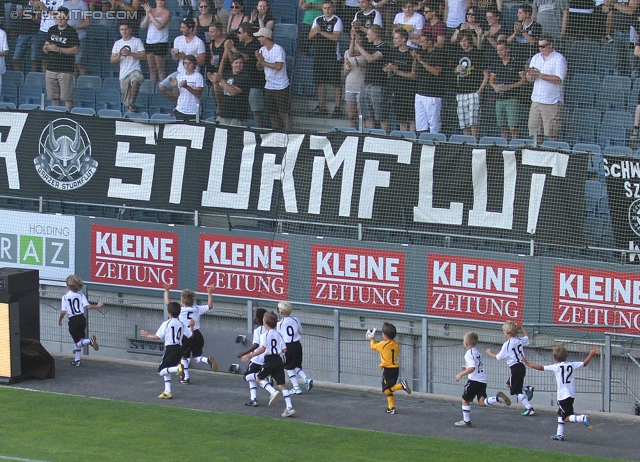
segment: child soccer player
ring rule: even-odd
[[[263,317],[263,324],[267,331],[260,336],[260,346],[252,352],[243,356],[241,361],[247,361],[264,353],[264,363],[258,373],[251,374],[247,374],[246,381],[254,380],[263,388],[270,393],[269,406],[271,406],[280,398],[280,394],[285,399],[286,407],[281,417],[290,417],[296,414],[292,404],[290,393],[285,387],[284,364],[282,360],[281,354],[286,352],[286,348],[284,340],[277,330],[277,317],[275,313],[271,312],[266,312]],[[270,375],[274,379],[280,391],[276,390],[266,379]]]
[[[164,378],[164,391],[157,397],[160,399],[173,399],[172,391],[171,374],[179,372],[180,360],[182,353],[182,339],[185,337],[190,338],[192,335],[194,324],[193,319],[187,327],[179,318],[182,307],[176,302],[167,303],[168,319],[161,324],[155,335],[151,334],[144,330],[139,331],[141,335],[146,338],[156,340],[164,340],[165,350],[161,363],[158,368],[158,374]]]
[[[297,378],[298,374],[304,382],[307,390],[311,390],[313,386],[313,380],[309,378],[302,369],[303,352],[300,340],[300,334],[303,330],[302,326],[297,317],[292,317],[291,314],[293,308],[291,303],[287,301],[282,301],[277,304],[279,312],[283,319],[278,322],[277,329],[285,340],[286,346],[286,351],[284,368],[288,375],[292,384],[292,388],[291,392],[295,394],[301,394],[302,391]]]
[[[564,346],[558,344],[553,351],[553,357],[556,364],[544,366],[530,363],[524,358],[524,363],[531,368],[542,371],[551,371],[555,373],[558,387],[557,391],[558,419],[557,433],[550,438],[553,440],[560,441],[564,441],[564,426],[565,422],[581,422],[590,430],[594,429],[589,415],[585,414],[575,415],[573,406],[575,394],[575,379],[574,372],[578,369],[587,366],[593,357],[598,351],[597,347],[592,348],[583,362],[567,362],[567,352]]]
[[[533,398],[533,387],[524,387],[524,380],[526,373],[526,368],[523,362],[524,354],[523,347],[529,344],[529,336],[525,329],[520,325],[512,321],[508,321],[503,324],[502,328],[504,335],[507,340],[503,345],[499,353],[495,354],[491,349],[487,349],[486,353],[500,361],[506,359],[511,371],[511,375],[507,382],[511,396],[516,395],[526,408],[522,415],[527,416],[532,416],[536,413],[529,401]],[[520,338],[516,337],[521,330],[524,336]]]
[[[182,345],[183,349],[181,361],[182,370],[185,375],[179,382],[183,384],[191,384],[190,380],[189,367],[190,357],[193,356],[196,363],[201,363],[208,364],[213,371],[217,371],[218,367],[213,356],[202,356],[204,343],[204,339],[200,331],[200,316],[211,309],[213,305],[212,296],[215,286],[207,286],[208,300],[207,305],[194,305],[196,295],[193,291],[186,289],[182,291],[181,298],[181,307],[180,319],[185,325],[189,325],[191,320],[195,320],[193,336],[184,340]],[[167,283],[164,287],[164,300],[166,306],[170,303],[169,292],[171,285]]]
[[[249,383],[250,391],[250,400],[244,405],[254,407],[258,407],[257,396],[257,383],[255,380],[254,375],[259,372],[264,363],[264,354],[253,357],[250,361],[244,373],[245,380]],[[247,350],[238,354],[237,357],[240,358],[256,350],[260,345],[260,336],[264,333],[266,333],[266,329],[263,325],[264,320],[263,320],[266,309],[258,308],[254,315],[253,321],[256,326],[253,332],[253,338],[251,347]]]
[[[478,334],[474,332],[469,332],[464,335],[463,345],[467,350],[464,357],[466,363],[462,367],[462,371],[455,376],[457,382],[463,377],[467,375],[469,380],[465,386],[462,398],[462,402],[463,420],[455,423],[456,427],[472,427],[470,416],[471,407],[470,405],[476,397],[480,406],[490,406],[496,403],[500,402],[510,406],[512,401],[500,390],[495,397],[487,397],[486,389],[487,383],[487,378],[480,352],[476,348],[478,341]]]
[[[66,280],[68,291],[62,298],[61,303],[61,310],[58,323],[61,327],[65,314],[68,316],[68,328],[74,342],[74,350],[75,358],[70,365],[78,367],[81,365],[81,352],[82,347],[90,344],[96,352],[100,349],[95,335],[91,335],[91,338],[86,338],[86,319],[84,314],[85,310],[96,309],[103,306],[103,302],[93,305],[89,303],[85,295],[80,292],[83,286],[83,281],[78,275],[69,275]]]
[[[382,391],[387,396],[388,406],[385,413],[392,414],[396,414],[395,402],[393,392],[402,389],[409,394],[412,392],[406,380],[401,380],[399,384],[397,382],[399,375],[399,367],[398,360],[400,352],[400,345],[394,340],[396,336],[396,328],[392,323],[384,322],[382,329],[383,341],[376,343],[374,337],[374,333],[367,331],[366,335],[366,339],[370,340],[370,348],[379,352],[381,360],[380,368],[383,369],[382,382]]]

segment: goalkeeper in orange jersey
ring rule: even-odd
[[[410,394],[411,390],[406,381],[402,380],[398,384],[399,370],[399,365],[398,361],[400,350],[400,345],[394,340],[396,336],[396,328],[393,324],[385,322],[382,328],[383,341],[376,343],[374,339],[375,329],[372,332],[368,330],[366,334],[366,339],[370,340],[371,349],[379,352],[381,359],[380,369],[383,369],[382,380],[382,391],[387,396],[388,406],[386,410],[386,414],[396,414],[395,403],[393,393],[401,389]]]

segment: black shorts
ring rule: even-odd
[[[171,345],[165,347],[165,352],[162,359],[161,363],[158,367],[157,371],[159,372],[166,368],[171,367],[177,366],[180,362],[182,353],[182,345]]]
[[[262,366],[261,364],[258,364],[250,361],[244,373],[244,377],[250,374],[256,374],[261,370]]]
[[[199,330],[195,330],[190,338],[183,337],[182,344],[182,357],[186,358],[195,357],[201,356],[203,352],[204,340],[202,335]]]
[[[517,395],[522,394],[524,386],[524,380],[526,373],[526,366],[522,363],[517,363],[510,367],[511,371],[511,376],[509,382],[511,395]]]
[[[268,115],[273,116],[281,114],[288,114],[290,105],[290,86],[281,90],[271,90],[265,89],[264,93],[265,99],[265,109]]]
[[[161,56],[166,56],[169,50],[169,44],[166,42],[161,42],[159,43],[149,44],[145,43],[145,50],[147,54],[151,54]]]
[[[68,325],[69,332],[73,339],[76,344],[82,339],[86,338],[86,319],[84,315],[80,314],[81,315],[76,315],[69,318]]]
[[[463,392],[462,399],[470,403],[476,398],[480,401],[480,398],[487,398],[486,388],[488,384],[472,380],[469,380],[465,386]]]
[[[573,406],[574,402],[574,397],[570,397],[563,400],[557,402],[558,408],[557,415],[563,419],[569,416],[574,414],[574,410]]]
[[[342,63],[335,58],[337,58],[335,53],[331,56],[314,56],[314,62],[313,81],[315,85],[329,84],[334,85],[340,85],[342,81]]]
[[[264,364],[258,373],[257,377],[261,380],[263,380],[270,376],[274,379],[277,385],[285,385],[285,377],[283,363],[282,358],[278,355],[266,355]]]
[[[300,341],[285,344],[287,349],[285,356],[285,360],[284,369],[289,370],[302,367],[302,362],[303,356],[302,347]]]
[[[389,389],[394,386],[397,382],[399,375],[399,368],[384,368],[382,378],[382,389],[383,393],[386,389]]]

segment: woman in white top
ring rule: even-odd
[[[346,77],[345,82],[345,98],[347,109],[349,124],[353,128],[357,128],[356,119],[359,113],[358,107],[360,94],[364,81],[364,68],[368,61],[359,53],[355,45],[355,35],[352,33],[350,45],[349,49],[344,52],[344,63],[343,72]]]
[[[152,8],[147,4],[142,4],[146,14],[139,27],[149,29],[147,35],[145,47],[147,55],[147,61],[149,66],[150,78],[154,83],[164,80],[166,76],[166,57],[169,47],[168,41],[169,35],[168,25],[171,19],[171,13],[166,7],[167,0],[156,0],[156,8]]]
[[[417,40],[421,34],[422,29],[424,28],[425,20],[424,16],[421,14],[414,11],[417,4],[414,0],[405,0],[402,7],[403,11],[398,13],[395,17],[393,27],[394,31],[399,28],[405,29],[409,34],[410,40]],[[412,44],[408,42],[408,46],[412,46]]]

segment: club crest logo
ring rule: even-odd
[[[99,163],[91,157],[91,142],[85,129],[78,123],[73,120],[65,118],[61,118],[50,122],[40,135],[39,146],[39,155],[34,161],[36,170],[42,179],[51,186],[57,189],[66,191],[79,188],[88,182],[94,175]]]
[[[629,210],[629,224],[634,233],[640,236],[640,199],[635,201],[630,205]]]

